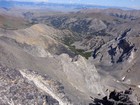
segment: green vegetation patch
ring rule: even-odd
[[[66,37],[63,39],[63,43],[67,45],[71,51],[75,53],[76,55],[80,55],[86,58],[87,60],[90,56],[91,58],[92,51],[90,52],[85,52],[85,50],[81,49],[76,49],[76,47],[71,45],[73,42],[74,44],[75,39],[71,37]]]
[[[89,52],[86,52],[82,49],[76,49],[75,46],[69,46],[70,50],[74,52],[75,54],[80,55],[86,58],[87,60],[90,56],[91,58],[92,52],[93,51]]]

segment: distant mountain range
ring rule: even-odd
[[[64,10],[66,11],[71,10],[75,10],[88,9],[97,8],[102,9],[113,8],[117,8],[125,10],[131,10],[131,8],[121,7],[105,6],[94,5],[80,4],[62,4],[54,3],[38,2],[40,3],[32,2],[26,2],[10,1],[0,1],[0,7],[8,8],[17,7],[26,8],[24,7],[37,8],[47,8],[55,10]]]

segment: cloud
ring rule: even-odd
[[[81,0],[66,0],[67,2],[71,3],[75,3],[75,1],[77,2],[81,2]]]
[[[132,5],[131,8],[138,9],[140,9],[140,6],[134,5]]]

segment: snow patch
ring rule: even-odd
[[[140,85],[136,86],[139,88],[140,88]]]
[[[122,79],[122,81],[124,81],[126,77],[125,75]]]

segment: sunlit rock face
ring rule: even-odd
[[[81,55],[74,57],[76,58],[70,58],[67,54],[63,54],[59,56],[63,70],[63,71],[67,78],[66,78],[69,83],[78,90],[86,94],[96,94],[100,93],[98,94],[103,94],[102,87],[100,81],[100,77],[94,65],[89,62],[84,57],[80,56]]]

